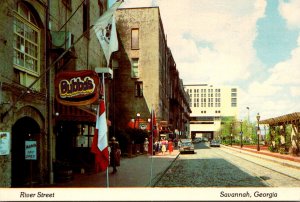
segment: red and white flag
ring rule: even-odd
[[[98,107],[97,114],[96,125],[95,132],[91,148],[91,152],[95,153],[96,171],[97,172],[106,170],[109,164],[109,153],[108,149],[107,130],[106,114],[105,109],[105,103],[103,99],[101,99]]]

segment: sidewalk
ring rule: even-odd
[[[175,150],[170,156],[167,152],[164,156],[162,154],[151,156],[144,154],[131,158],[121,158],[121,166],[117,168],[118,172],[115,174],[111,174],[112,169],[110,166],[108,175],[104,172],[91,174],[85,173],[86,174],[75,173],[72,181],[64,183],[57,183],[50,186],[53,187],[75,188],[90,187],[120,187],[118,188],[127,187],[153,187],[160,178],[167,170],[176,159],[179,154],[179,150]],[[300,169],[300,157],[295,157],[290,155],[275,153],[263,149],[258,152],[255,148],[249,148],[245,147],[241,148],[237,145],[229,146],[221,145],[221,147],[236,152],[240,152],[245,154],[254,156],[287,166],[295,168]],[[109,183],[107,186],[107,178]]]
[[[286,154],[282,154],[274,152],[272,152],[267,149],[262,149],[259,151],[256,150],[256,148],[247,148],[247,146],[245,146],[242,148],[241,149],[239,145],[228,146],[222,145],[222,147],[246,154],[248,154],[254,156],[274,162],[287,166],[294,168],[300,169],[300,156],[293,156]]]
[[[178,156],[180,151],[174,150],[170,156],[169,153],[150,156],[146,154],[142,154],[132,158],[121,158],[121,166],[117,168],[117,174],[111,174],[112,168],[110,167],[107,175],[106,171],[99,173],[89,174],[85,174],[75,173],[72,181],[64,183],[56,183],[50,187],[63,187],[67,188],[70,187],[74,188],[89,187],[150,187],[154,185],[160,178]],[[109,183],[107,186],[107,181]]]

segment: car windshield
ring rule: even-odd
[[[183,141],[182,146],[191,146],[192,145],[191,142],[184,142]]]

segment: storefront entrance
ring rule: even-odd
[[[39,156],[40,152],[39,153],[40,137],[40,127],[37,122],[33,119],[29,117],[23,117],[16,122],[12,128],[12,187],[29,187],[36,183],[40,180],[39,170],[40,160]]]
[[[82,172],[93,172],[95,167],[94,162],[94,155],[91,151],[91,146],[93,138],[94,132],[94,126],[87,123],[74,122],[70,121],[60,121],[57,126],[58,128],[57,132],[56,151],[56,158],[58,163],[62,163],[67,164],[71,167],[73,172],[77,173]]]

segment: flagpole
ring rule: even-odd
[[[153,169],[153,145],[154,147],[153,142],[153,138],[154,140],[153,134],[153,130],[154,126],[153,121],[154,123],[153,118],[153,109],[151,109],[151,138],[152,144],[150,149],[151,153],[151,159],[150,174],[151,172],[150,177],[150,186],[152,186]]]
[[[103,98],[105,104],[106,102],[105,103],[106,99],[105,86],[105,84],[104,73],[102,73],[102,82],[103,90],[102,88],[103,92]],[[109,165],[106,169],[106,187],[109,187],[109,173],[108,175],[109,171]],[[107,143],[108,141],[109,143],[108,138],[106,133],[107,141]],[[107,118],[106,116],[105,118]]]

